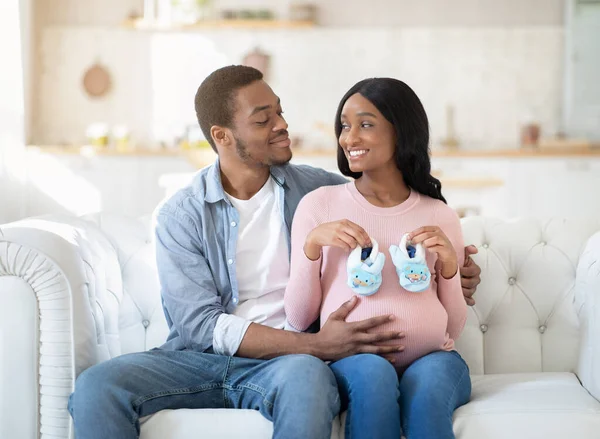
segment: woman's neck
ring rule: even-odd
[[[392,207],[400,204],[407,200],[410,195],[410,189],[405,183],[401,173],[394,164],[393,168],[380,169],[376,171],[363,172],[362,176],[356,180],[355,184],[358,191],[372,204],[379,207]]]

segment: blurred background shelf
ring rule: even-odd
[[[201,21],[191,24],[174,24],[155,22],[148,22],[141,19],[137,20],[128,20],[122,23],[122,27],[126,29],[145,31],[162,31],[166,32],[173,31],[177,32],[184,31],[199,31],[221,29],[242,29],[251,30],[290,29],[309,29],[315,27],[316,23],[309,21],[276,20],[272,19],[243,19],[221,20],[213,20]]]

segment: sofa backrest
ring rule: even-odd
[[[600,220],[576,220],[554,219],[546,221],[527,219],[508,221],[475,217],[462,220],[465,243],[476,245],[480,252],[473,258],[482,268],[482,281],[475,296],[476,305],[469,309],[467,324],[456,346],[468,363],[473,374],[553,371],[573,371],[577,365],[579,336],[577,311],[574,301],[575,273],[579,257],[589,237],[600,229]],[[162,344],[166,338],[168,330],[162,309],[154,250],[152,225],[149,217],[138,220],[102,215],[90,218],[104,231],[115,247],[119,256],[123,288],[119,322],[119,334],[122,353],[146,350]]]
[[[479,218],[475,217],[462,220],[465,242],[477,246],[480,252],[474,258],[482,269],[482,281],[475,296],[476,305],[470,309],[466,326],[457,344],[457,348],[466,359],[473,374],[527,372],[574,371],[578,362],[579,344],[579,329],[578,310],[575,304],[575,277],[578,261],[588,239],[600,229],[600,220],[578,220],[556,219],[544,221],[533,219],[509,221]]]

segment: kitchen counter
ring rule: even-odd
[[[138,148],[123,150],[118,150],[114,148],[98,147],[89,145],[79,146],[30,145],[27,145],[27,150],[59,155],[72,155],[93,156],[97,155],[102,156],[133,156],[137,157],[144,156],[178,156],[182,155],[183,151],[176,149],[160,149]]]
[[[452,149],[432,148],[432,158],[532,158],[557,157],[600,157],[600,145],[594,145],[590,147],[546,148],[476,149]],[[122,151],[111,148],[88,146],[41,146],[29,145],[27,149],[34,149],[51,154],[117,156],[180,156],[185,157],[194,165],[200,168],[212,163],[215,158],[215,154],[210,148],[184,150],[178,149],[160,149],[138,148]],[[303,149],[293,149],[295,158],[335,158],[335,151],[326,149],[319,150]]]
[[[452,207],[461,211],[505,218],[528,216],[550,217],[555,216],[600,216],[600,148],[566,148],[472,150],[464,149],[451,150],[434,148],[432,155],[432,174],[442,182],[444,195]],[[165,195],[173,192],[189,181],[198,169],[214,162],[216,155],[210,148],[189,150],[167,149],[137,149],[121,152],[111,148],[43,146],[28,146],[27,151],[28,174],[32,183],[31,216],[50,212],[56,209],[56,200],[60,200],[66,210],[76,214],[83,214],[101,209],[122,212],[132,216],[140,215],[151,211]],[[338,173],[335,151],[325,150],[295,149],[293,163],[311,165]],[[74,187],[79,191],[72,195]]]
[[[554,148],[529,148],[507,149],[476,150],[474,149],[432,149],[432,157],[440,158],[444,157],[451,158],[459,158],[463,157],[468,158],[526,158],[563,157],[578,157],[593,156],[600,157],[600,146],[586,147]]]

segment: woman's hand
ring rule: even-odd
[[[328,246],[337,247],[348,251],[354,249],[358,245],[362,248],[371,246],[370,238],[364,229],[358,225],[348,220],[347,219],[322,224],[313,229],[308,235],[305,242],[304,249],[305,255],[312,260],[317,260],[320,256],[322,247]]]
[[[458,271],[458,262],[456,252],[451,242],[440,228],[436,226],[426,226],[417,229],[410,233],[408,238],[412,244],[422,244],[427,251],[437,254],[438,260],[442,265],[441,273],[444,278],[449,279],[453,277]]]

